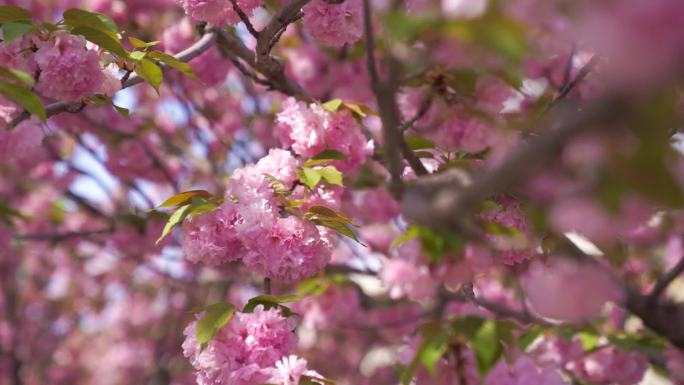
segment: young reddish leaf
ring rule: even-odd
[[[167,207],[171,207],[185,205],[191,203],[192,199],[196,197],[211,198],[212,196],[208,191],[202,190],[191,190],[183,192],[174,195],[170,197],[158,206],[158,208]]]

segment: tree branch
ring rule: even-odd
[[[682,258],[671,270],[664,274],[659,278],[649,296],[649,301],[653,302],[657,302],[661,294],[666,290],[670,283],[684,272],[684,258]]]
[[[217,35],[216,28],[210,27],[201,39],[185,50],[175,55],[176,59],[187,62],[198,56],[210,48],[216,40]],[[69,102],[61,101],[45,106],[46,115],[48,118],[63,112],[80,112],[87,105],[83,102]],[[127,88],[143,82],[143,79],[137,75],[133,75],[123,82],[121,88]],[[14,127],[31,116],[28,112],[23,111],[10,122],[9,126]],[[163,71],[167,71],[170,67],[162,64],[161,66]]]

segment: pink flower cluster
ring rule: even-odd
[[[303,21],[306,31],[318,41],[326,45],[334,47],[340,47],[348,43],[353,43],[359,40],[363,34],[363,9],[361,0],[346,0],[340,4],[336,4],[323,0],[313,0],[306,5],[303,9],[304,13]]]
[[[184,356],[188,358],[196,371],[196,377],[198,385],[253,385],[270,382],[269,378],[273,375],[279,375],[284,372],[305,372],[297,365],[288,365],[289,358],[283,363],[276,365],[279,360],[291,352],[297,340],[289,321],[276,309],[264,310],[263,306],[257,306],[253,313],[236,313],[226,326],[220,329],[204,350],[200,351],[200,346],[195,336],[196,322],[192,322],[184,331],[185,339],[182,345]]]
[[[234,11],[230,0],[177,0],[178,3],[190,17],[199,21],[206,21],[215,24],[237,24],[240,20],[238,14]],[[258,7],[262,2],[258,0],[237,0],[237,4],[247,15],[251,15],[254,9]]]
[[[636,352],[623,351],[613,347],[608,347],[599,350],[569,365],[569,368],[574,372],[582,379],[591,383],[598,384],[633,385],[638,384],[643,377],[648,366],[648,362],[644,356]]]
[[[45,41],[34,39],[37,49],[34,58],[40,73],[36,87],[36,90],[46,97],[66,101],[78,101],[87,96],[100,93],[110,96],[120,88],[120,84],[112,70],[102,68],[100,54],[95,49],[88,49],[85,38],[69,34],[65,32],[54,32],[50,40]]]
[[[210,265],[215,265],[240,259],[252,270],[268,277],[290,282],[299,280],[313,275],[325,266],[331,257],[332,242],[313,223],[294,216],[288,216],[281,213],[269,181],[265,178],[264,174],[269,174],[277,178],[287,187],[291,187],[296,179],[295,169],[298,161],[287,151],[273,148],[268,155],[255,164],[237,170],[229,180],[225,201],[217,210],[196,217],[185,222],[183,226],[185,235],[182,244],[187,258],[194,262],[201,261]]]
[[[328,149],[337,151],[345,155],[347,159],[332,162],[340,171],[353,174],[366,160],[372,150],[372,142],[367,141],[363,134],[359,125],[348,110],[341,109],[334,113],[329,112],[319,105],[314,103],[308,105],[303,102],[298,102],[293,98],[287,98],[276,118],[277,125],[281,142],[285,147],[291,147],[296,154],[306,158],[310,158]]]

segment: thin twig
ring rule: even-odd
[[[681,275],[684,271],[684,258],[682,258],[673,268],[659,278],[649,296],[649,300],[653,302],[657,302],[662,293],[665,291],[672,281]]]
[[[215,28],[209,27],[205,35],[191,46],[175,56],[179,61],[187,62],[198,56],[210,48],[216,40],[217,34]],[[84,102],[71,102],[61,101],[46,106],[45,109],[47,118],[63,112],[78,112],[87,106]],[[132,76],[122,83],[121,89],[124,89],[143,82],[143,79],[136,74]],[[19,114],[8,125],[12,128],[31,116],[26,110]],[[167,71],[170,67],[162,64],[162,70]]]
[[[236,0],[230,0],[232,5],[233,9],[238,15],[250,34],[256,38],[259,38],[260,32],[256,30],[249,19],[249,18],[239,6]]]

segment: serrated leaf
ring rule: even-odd
[[[135,47],[138,48],[146,48],[151,47],[160,43],[160,41],[144,42],[144,41],[134,37],[128,37],[129,42]]]
[[[161,68],[155,63],[146,58],[139,61],[135,67],[135,72],[143,79],[149,84],[159,93],[159,88],[163,79],[163,73]]]
[[[470,341],[476,356],[479,370],[482,376],[486,375],[502,354],[502,348],[499,339],[499,334],[497,330],[497,323],[493,320],[485,320],[481,326]]]
[[[433,142],[425,138],[419,136],[411,135],[405,135],[404,140],[411,150],[430,149],[434,148],[435,146]]]
[[[0,24],[22,21],[32,21],[32,15],[30,11],[26,9],[17,6],[11,5],[4,5],[0,7]]]
[[[321,164],[326,163],[333,160],[343,160],[347,159],[347,155],[335,150],[329,149],[323,151],[305,162],[304,165],[309,167]]]
[[[147,57],[147,52],[143,51],[134,51],[129,53],[129,58],[135,61],[139,61],[143,59],[146,55]]]
[[[322,177],[318,170],[307,167],[303,167],[297,170],[298,175],[301,182],[311,190],[315,188],[315,187],[320,181]]]
[[[119,40],[117,33],[117,25],[107,16],[102,14],[86,11],[82,9],[73,8],[63,12],[64,22],[65,24],[73,27],[86,27],[100,31],[108,36],[112,39],[118,42]]]
[[[213,202],[206,199],[202,197],[193,197],[190,206],[191,206],[188,215],[189,218],[193,218],[196,216],[209,212],[216,210],[220,205],[220,203]]]
[[[262,305],[264,309],[279,308],[285,317],[289,317],[297,314],[287,307],[283,305],[284,303],[295,302],[301,300],[300,295],[286,295],[278,296],[266,294],[264,295],[260,295],[249,300],[241,312],[248,313],[252,313],[257,306]]]
[[[32,75],[22,71],[11,68],[8,68],[0,66],[0,77],[10,80],[15,80],[26,85],[26,86],[31,87],[35,85],[35,80]]]
[[[5,44],[7,44],[13,41],[31,31],[36,28],[31,24],[24,23],[18,22],[13,22],[11,23],[3,23],[1,28],[3,33],[3,40]]]
[[[327,166],[317,169],[317,170],[323,179],[330,184],[335,185],[343,186],[343,176],[341,172],[337,170],[334,166]]]
[[[313,220],[318,225],[330,228],[345,236],[349,237],[361,245],[367,246],[361,242],[356,235],[347,224],[338,221],[326,220]]]
[[[42,120],[46,120],[46,113],[43,105],[39,98],[29,89],[25,88],[2,81],[0,81],[0,93],[8,99],[20,105],[30,113],[37,116]]]
[[[228,303],[219,303],[207,306],[203,309],[205,313],[197,322],[195,328],[195,336],[200,346],[201,351],[205,348],[218,331],[230,321],[235,313],[235,309],[233,305]]]
[[[170,67],[175,69],[179,71],[190,78],[194,80],[198,80],[188,63],[183,62],[179,60],[173,56],[159,51],[152,51],[147,55],[165,64]]]
[[[323,294],[330,286],[330,280],[319,277],[313,277],[300,282],[297,286],[297,294],[301,296],[311,295],[316,296]]]
[[[284,183],[273,176],[269,174],[263,173],[264,177],[269,181],[270,186],[274,191],[275,195],[286,196],[290,195],[290,191],[284,184]]]
[[[112,104],[113,106],[119,114],[127,118],[129,118],[130,114],[130,111],[126,108]]]
[[[124,58],[128,57],[127,53],[117,38],[111,36],[111,32],[106,32],[91,27],[83,26],[76,26],[70,32],[75,35],[82,35],[89,41],[106,50],[120,57]]]
[[[178,208],[169,218],[163,230],[161,236],[157,240],[155,244],[157,244],[170,233],[173,228],[182,222],[188,214],[191,207],[192,206],[188,204]]]
[[[343,101],[341,99],[337,98],[336,98],[322,104],[322,107],[328,111],[333,113],[337,112],[339,108],[343,105]]]
[[[536,325],[533,325],[526,331],[518,337],[517,345],[519,350],[523,352],[541,335],[542,329]]]
[[[185,205],[191,203],[193,198],[198,197],[207,198],[211,198],[212,194],[205,190],[191,190],[183,192],[174,195],[170,197],[158,206],[158,208],[167,207],[171,207]]]
[[[598,344],[600,337],[598,334],[586,332],[581,332],[576,334],[576,335],[580,341],[585,352],[594,349]]]

